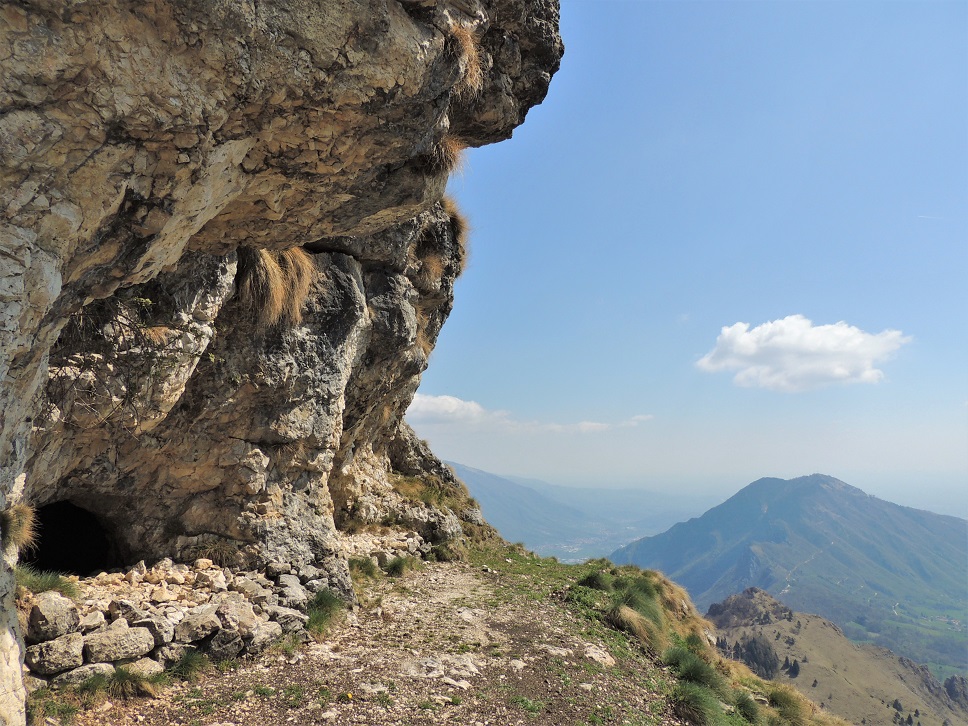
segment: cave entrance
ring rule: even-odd
[[[38,542],[33,551],[22,554],[21,561],[39,570],[46,570],[83,576],[124,566],[116,539],[96,515],[68,501],[59,501],[40,507],[36,512]]]

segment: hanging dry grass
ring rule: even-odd
[[[443,135],[420,160],[427,174],[432,176],[447,175],[460,167],[463,159],[463,152],[466,148],[466,144],[458,137],[449,135]]]
[[[444,211],[449,217],[453,237],[459,248],[458,277],[465,271],[469,254],[468,243],[470,228],[467,218],[459,209],[455,201],[450,197],[444,197],[443,202]]]
[[[434,342],[430,339],[429,330],[431,322],[431,316],[419,302],[416,307],[417,327],[415,342],[417,346],[423,353],[426,358],[429,358],[434,346]]]
[[[256,316],[260,324],[267,327],[280,323],[291,326],[299,324],[302,319],[302,307],[307,298],[316,274],[315,264],[311,256],[301,248],[293,248],[280,252],[271,252],[266,250],[243,247],[238,251],[239,265],[236,281],[237,294],[243,306]]]
[[[289,325],[298,325],[302,320],[302,308],[308,296],[317,272],[314,260],[311,255],[301,248],[292,248],[279,253],[279,262],[286,284],[286,293],[282,317]]]
[[[455,88],[455,92],[458,97],[477,95],[482,90],[484,77],[480,49],[479,40],[472,32],[462,25],[456,24],[450,28],[448,41],[448,49],[461,65],[461,77]]]
[[[37,528],[35,512],[32,506],[22,503],[12,505],[7,511],[0,512],[0,543],[3,549],[13,545],[19,551],[27,550],[33,548],[37,542]]]

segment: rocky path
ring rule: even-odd
[[[159,698],[128,701],[107,700],[74,718],[82,726],[273,726],[277,724],[405,725],[452,724],[467,726],[526,724],[678,724],[669,714],[664,694],[669,686],[664,674],[640,649],[628,647],[623,638],[569,608],[549,587],[533,587],[534,579],[506,560],[489,566],[478,563],[425,564],[399,578],[372,579],[361,588],[361,606],[335,622],[325,640],[288,653],[277,649],[254,660],[245,660],[223,673],[206,673],[195,682],[168,687]]]

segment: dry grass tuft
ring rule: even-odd
[[[667,644],[667,639],[662,629],[650,620],[632,608],[626,605],[619,605],[610,610],[606,616],[607,620],[616,628],[632,635],[644,645],[658,651],[664,648]]]
[[[302,319],[302,309],[316,275],[316,267],[312,258],[303,248],[293,248],[280,252],[242,247],[238,251],[239,265],[236,281],[237,294],[243,306],[251,311],[257,318],[260,324],[266,327],[281,323],[290,326],[299,324]]]
[[[442,257],[436,253],[431,253],[422,259],[420,271],[424,284],[429,288],[434,288],[438,286],[446,270],[446,266]]]
[[[423,353],[428,359],[434,348],[434,342],[430,339],[429,330],[431,322],[430,314],[418,303],[416,310],[417,324],[417,329],[415,341],[416,345]]]
[[[468,146],[458,137],[450,135],[445,135],[432,146],[429,152],[422,157],[422,164],[427,173],[432,176],[447,175],[460,168],[463,160],[463,152]]]
[[[455,92],[458,97],[477,95],[482,90],[484,77],[480,49],[479,40],[472,32],[462,25],[454,24],[450,29],[448,48],[452,56],[456,58],[461,66],[461,77],[455,88]]]
[[[273,254],[267,250],[242,247],[238,253],[238,269],[236,281],[237,294],[243,305],[258,317],[260,323],[267,326],[275,323],[281,318],[285,305],[284,279],[281,267]]]
[[[444,211],[450,219],[451,230],[454,240],[456,241],[460,251],[459,260],[458,277],[465,271],[469,254],[468,240],[469,240],[470,225],[466,217],[459,209],[455,201],[450,197],[444,197],[443,202]]]
[[[29,550],[37,544],[37,525],[34,508],[27,504],[19,503],[13,505],[7,510],[0,513],[0,543],[3,549],[13,545],[18,551]]]
[[[301,248],[292,248],[279,253],[279,264],[286,282],[286,295],[282,318],[291,325],[298,325],[302,320],[302,307],[308,297],[312,285],[315,280],[317,271],[314,261],[310,254]]]

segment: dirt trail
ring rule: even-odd
[[[462,726],[608,724],[680,724],[669,714],[659,672],[646,653],[623,651],[616,660],[602,634],[552,595],[539,597],[527,589],[526,576],[463,563],[426,564],[400,578],[372,580],[363,590],[360,607],[332,626],[324,643],[313,643],[292,653],[274,652],[222,674],[208,673],[194,683],[174,685],[155,700],[107,701],[75,718],[80,726],[255,726],[337,724],[366,726],[457,724]]]

